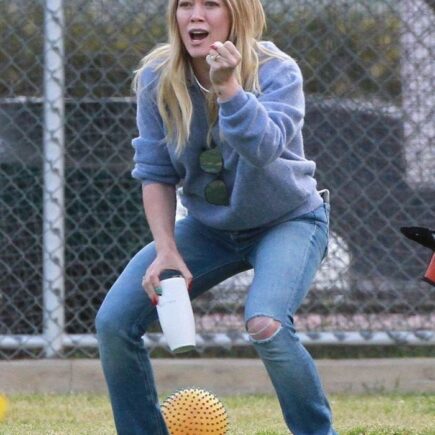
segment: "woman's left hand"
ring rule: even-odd
[[[224,43],[217,41],[211,47],[206,59],[210,66],[210,79],[219,96],[233,93],[236,89],[240,88],[235,72],[237,67],[241,61],[241,55],[237,49],[231,41],[227,41]]]

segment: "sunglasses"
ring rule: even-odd
[[[214,205],[218,205],[229,206],[229,192],[224,182],[221,177],[223,169],[223,158],[219,148],[215,146],[212,148],[202,151],[199,158],[200,167],[205,173],[217,175],[216,179],[207,184],[204,191],[204,195],[207,202]]]

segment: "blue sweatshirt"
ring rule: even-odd
[[[219,147],[223,156],[224,166],[221,176],[230,193],[230,204],[226,206],[208,204],[204,196],[205,186],[217,176],[203,171],[199,164],[199,155],[206,147],[208,126],[205,97],[198,85],[192,79],[188,87],[194,110],[189,141],[181,155],[176,155],[175,144],[165,142],[166,131],[156,105],[156,90],[158,83],[158,74],[151,67],[142,72],[138,94],[137,121],[139,136],[131,141],[135,150],[133,176],[145,184],[160,183],[183,186],[181,200],[190,215],[206,225],[223,230],[238,231],[277,223],[309,212],[321,205],[322,200],[317,191],[314,177],[315,163],[305,158],[302,134],[305,106],[302,75],[295,61],[290,58],[285,60],[272,58],[260,66],[259,73],[261,92],[259,96],[241,89],[230,101],[220,102],[218,121],[211,131],[214,143]],[[263,42],[269,49],[278,50],[273,43]]]

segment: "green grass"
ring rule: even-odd
[[[85,434],[94,435],[115,434],[109,402],[105,396],[100,395],[79,394],[75,395],[19,395],[9,396],[9,408],[6,419],[0,425],[0,435],[74,435]],[[356,396],[334,395],[330,399],[335,418],[335,425],[340,434],[355,435],[435,435],[435,395],[376,395]],[[281,415],[278,403],[273,396],[233,396],[221,398],[230,416],[231,429],[229,435],[279,435],[288,434]]]

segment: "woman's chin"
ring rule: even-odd
[[[208,53],[208,51],[201,47],[202,48],[189,47],[187,50],[189,54],[192,58],[206,57]]]
[[[201,53],[197,51],[190,51],[188,52],[192,60],[197,61],[203,61],[205,62],[206,57],[208,53]]]

